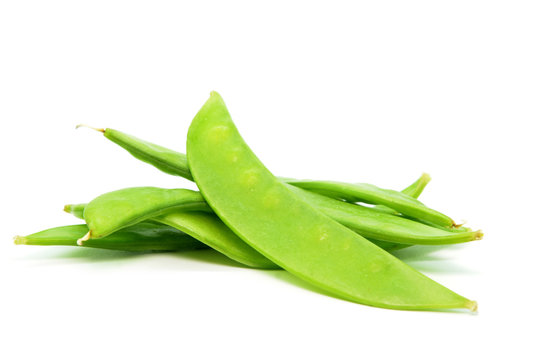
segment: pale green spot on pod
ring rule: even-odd
[[[228,126],[219,125],[214,127],[208,132],[208,136],[210,140],[214,143],[220,143],[224,141],[228,138],[230,134],[230,130]]]
[[[259,183],[260,177],[259,171],[254,169],[250,169],[243,172],[241,178],[241,183],[251,191],[254,190],[255,186]]]

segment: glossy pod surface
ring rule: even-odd
[[[269,269],[278,269],[279,267],[252,248],[243,241],[226,226],[222,222],[214,213],[198,211],[186,211],[175,209],[151,218],[147,218],[142,224],[147,223],[151,228],[155,223],[159,227],[169,226],[189,235],[226,256],[247,266],[256,268]],[[81,218],[85,208],[85,204],[65,205],[64,210],[72,214],[77,217]],[[133,189],[131,193],[132,201],[138,201],[141,197],[137,190]],[[393,248],[396,244],[384,243],[386,247]],[[123,228],[123,223],[118,225]],[[163,191],[169,191],[167,188]],[[162,246],[159,242],[158,246]]]
[[[199,241],[184,233],[169,226],[157,224],[141,223],[118,231],[110,235],[97,239],[90,239],[84,242],[84,247],[89,247],[116,250],[137,252],[144,251],[176,251],[209,248]],[[25,236],[18,236],[14,239],[16,244],[33,245],[51,245],[78,246],[77,240],[83,236],[88,232],[88,227],[84,224],[74,225],[56,227]]]
[[[223,223],[218,217],[212,214],[195,211],[188,212],[175,210],[168,213],[153,218],[154,221],[173,227],[191,236],[232,259],[250,267],[268,269],[276,269],[280,267],[259,253],[243,241],[226,226]]]
[[[298,187],[325,195],[330,197],[344,199],[351,202],[362,202],[370,204],[386,206],[402,214],[415,218],[425,220],[438,225],[448,227],[454,226],[453,220],[447,216],[437,211],[427,207],[417,200],[407,195],[397,191],[380,188],[370,184],[354,184],[331,181],[301,180],[291,180],[289,183]]]
[[[236,129],[220,96],[213,92],[210,98],[195,117],[188,132],[187,147],[188,159],[191,172],[204,197],[210,206],[226,224],[246,242],[278,265],[305,280],[340,297],[364,304],[395,309],[414,309],[475,308],[475,303],[451,291],[408,266],[362,237],[324,215],[299,198],[269,172],[247,146]]]
[[[346,202],[338,201],[334,199],[298,188],[289,184],[285,184],[291,191],[309,204],[334,220],[366,237],[383,241],[415,245],[440,245],[461,243],[481,239],[482,233],[478,231],[474,232],[466,232],[452,233],[414,221],[370,208]]]
[[[173,210],[166,214],[153,218],[147,219],[143,222],[168,224],[182,231],[186,231],[195,238],[200,240],[227,256],[235,260],[239,260],[238,256],[248,261],[239,261],[249,266],[254,263],[263,265],[258,267],[269,268],[269,262],[267,259],[263,264],[263,256],[250,247],[243,241],[237,237],[237,241],[231,238],[233,234],[231,230],[223,224],[219,218],[213,213],[204,212],[182,211]],[[377,245],[387,251],[399,250],[407,245],[374,239],[368,239]],[[86,204],[71,204],[65,205],[64,210],[79,218],[83,219],[83,213]],[[196,218],[200,219],[202,223],[195,223]],[[198,212],[198,217],[190,216]],[[213,224],[210,228],[206,228],[207,224]],[[218,225],[217,222],[221,222],[221,226]]]
[[[97,238],[105,236],[120,229],[143,221],[147,219],[161,214],[173,209],[188,210],[209,211],[209,208],[199,192],[185,189],[164,189],[153,187],[138,187],[123,189],[107,193],[99,196],[87,204],[84,209],[83,216],[89,228],[90,238]]]

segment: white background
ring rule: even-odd
[[[364,358],[473,359],[500,355],[527,359],[542,358],[542,200],[542,134],[544,83],[544,13],[541,1],[330,1],[219,2],[111,1],[1,1],[0,9],[1,226],[0,231],[0,355],[3,359],[212,358]],[[14,246],[11,237],[77,221],[61,211],[64,203],[85,202],[104,192],[131,186],[194,187],[189,181],[164,174],[136,160],[95,132],[73,129],[79,123],[115,128],[184,152],[186,129],[212,89],[222,94],[242,135],[269,169],[281,176],[366,182],[400,190],[426,170],[434,178],[420,199],[431,206],[486,232],[485,240],[461,246],[403,251],[398,256],[426,274],[479,303],[479,314],[393,311],[359,305],[320,295],[284,272],[247,270],[211,251],[187,253],[137,255],[79,248],[47,248]]]

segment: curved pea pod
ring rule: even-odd
[[[313,207],[341,224],[366,237],[382,241],[414,245],[440,245],[462,243],[481,239],[483,235],[481,231],[452,233],[414,221],[370,208],[346,202],[340,201],[286,184],[289,189],[300,198],[304,200]]]
[[[108,128],[96,128],[81,124],[75,127],[87,127],[103,133],[106,138],[120,146],[129,152],[133,156],[138,159],[149,164],[166,173],[173,175],[180,176],[192,181],[193,179],[188,167],[186,155],[166,148],[114,129]]]
[[[174,210],[160,211],[159,215],[147,218],[141,224],[147,223],[151,228],[155,223],[159,227],[169,226],[189,235],[230,258],[240,263],[250,267],[265,269],[277,269],[279,267],[244,242],[226,226],[222,222],[215,214],[207,212],[197,211],[186,211],[174,207]],[[127,203],[140,202],[146,192],[146,188],[132,188],[130,193],[124,197]],[[85,204],[65,205],[64,210],[76,216],[80,216],[84,212]],[[124,224],[118,222],[118,227],[124,227]],[[109,208],[108,204],[104,202],[103,207]],[[146,203],[145,201],[139,206],[145,207]],[[161,189],[166,192],[171,191],[170,189]],[[158,187],[155,191],[159,191]]]
[[[245,143],[236,129],[220,96],[213,92],[209,99],[192,121],[187,138],[187,151],[190,170],[203,196],[214,211],[233,232],[269,259],[293,274],[331,293],[348,300],[374,306],[396,309],[436,309],[459,308],[475,309],[476,303],[459,295],[428,278],[357,234],[324,215],[297,196],[267,170]]]
[[[132,225],[174,209],[211,211],[199,192],[185,189],[164,189],[153,187],[136,187],[123,189],[107,193],[99,196],[87,204],[84,209],[83,216],[89,228],[89,232],[79,240],[80,243],[90,238],[99,238],[110,234],[124,227]]]
[[[455,224],[451,218],[437,211],[426,206],[419,201],[407,195],[397,191],[380,188],[374,185],[361,183],[354,184],[332,181],[302,180],[292,180],[288,182],[295,186],[331,197],[340,199],[344,199],[350,202],[361,202],[369,204],[386,206],[400,213],[417,219],[421,219],[442,226],[449,227],[453,227]]]
[[[191,212],[175,210],[168,213],[153,218],[153,221],[167,225],[177,229],[195,238],[214,249],[232,259],[250,267],[266,269],[279,269],[277,265],[262,255],[244,242],[226,226],[223,223],[219,218],[213,214],[196,211]]]
[[[84,246],[89,247],[106,249],[138,252],[149,251],[171,251],[192,250],[208,248],[206,245],[186,234],[169,226],[157,224],[141,223],[123,229],[104,237],[85,241]],[[88,227],[84,224],[74,225],[56,227],[25,236],[15,236],[15,244],[49,246],[53,245],[74,246],[78,246],[77,240],[83,236],[88,232]]]

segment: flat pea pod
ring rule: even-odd
[[[192,121],[187,136],[187,153],[190,170],[203,196],[214,211],[228,227],[250,245],[274,262],[293,274],[337,296],[356,302],[385,308],[414,310],[459,308],[476,309],[476,303],[459,295],[428,278],[357,234],[324,215],[297,196],[265,168],[243,140],[233,123],[222,99],[217,93],[212,92],[211,96]]]
[[[141,223],[161,223],[168,224],[182,231],[186,231],[195,238],[200,240],[216,250],[231,258],[249,266],[255,266],[252,264],[257,264],[261,267],[268,268],[268,261],[263,262],[262,256],[240,239],[236,240],[231,239],[232,231],[222,223],[220,219],[213,213],[198,212],[201,221],[196,223],[194,218],[191,222],[186,221],[190,216],[197,212],[189,212],[175,210],[155,218],[150,218]],[[406,247],[406,245],[402,244],[374,239],[368,239],[386,251],[391,251]],[[64,211],[69,213],[83,220],[83,213],[86,204],[69,204],[64,206]],[[210,227],[206,226],[211,222],[214,223],[219,222],[223,225],[215,224]]]
[[[366,237],[383,241],[414,245],[443,245],[467,242],[481,239],[483,235],[481,231],[452,233],[414,221],[387,213],[380,212],[375,209],[337,200],[287,184],[285,185],[300,198],[304,200],[314,208],[341,224]]]
[[[148,218],[154,217],[173,209],[211,211],[199,192],[185,189],[171,189],[167,190],[154,187],[137,187],[118,190],[101,195],[94,199],[85,206],[83,216],[89,228],[89,232],[80,239],[80,243],[91,238],[99,238],[110,234],[120,229],[140,222]],[[135,192],[139,196],[134,196]]]
[[[185,211],[175,210],[153,218],[152,220],[172,227],[184,232],[221,253],[232,259],[250,267],[264,269],[279,269],[277,265],[262,255],[244,242],[225,225],[218,217],[213,214],[196,211]]]
[[[104,237],[85,241],[84,246],[88,247],[115,250],[138,252],[157,251],[171,251],[192,250],[208,248],[205,244],[180,231],[169,226],[157,224],[141,223],[123,229]],[[50,246],[54,245],[73,246],[78,246],[77,241],[88,232],[88,227],[84,224],[74,225],[56,227],[25,236],[15,236],[15,244]]]
[[[96,128],[80,124],[75,128],[83,127],[87,127],[103,133],[106,138],[120,146],[129,152],[134,157],[153,166],[166,173],[172,175],[180,176],[189,180],[193,180],[187,163],[187,159],[185,154],[174,151],[153,143],[140,139],[136,137],[114,129],[108,128],[104,129],[100,128]]]
[[[283,181],[308,190],[341,199],[347,199],[353,202],[366,202],[372,204],[382,204],[404,214],[419,219],[426,220],[433,224],[447,228],[451,228],[455,224],[449,217],[425,206],[420,202],[409,196],[393,190],[382,189],[373,185],[360,183],[356,184],[349,184],[336,182],[309,180],[300,180],[288,178],[279,178]],[[192,175],[188,166],[186,155],[166,148],[111,128],[102,129],[89,127],[104,134],[106,138],[122,147],[135,157],[151,165],[168,174],[180,176],[193,181]]]
[[[166,212],[161,211],[159,215],[147,218],[139,224],[148,224],[149,228],[155,224],[160,228],[165,226],[169,226],[189,235],[193,238],[214,249],[226,256],[244,265],[255,268],[266,269],[278,269],[279,267],[244,242],[226,226],[222,222],[215,214],[207,212],[197,211],[186,211],[175,208]],[[85,204],[65,205],[64,210],[80,218],[85,211]],[[138,191],[146,192],[146,188],[133,188],[130,194],[131,198],[124,197],[128,204],[140,201],[144,198]],[[118,227],[123,228],[124,224],[118,222]],[[103,203],[104,208],[109,208],[108,203]],[[170,189],[162,189],[166,192]]]
[[[482,236],[481,232],[473,232],[453,233],[442,230],[411,220],[367,207],[333,199],[328,197],[286,184],[288,188],[313,207],[343,225],[372,240],[413,245],[436,245],[453,244],[477,240]],[[152,218],[158,213],[168,212],[168,208],[175,208],[179,207],[184,211],[183,207],[187,202],[186,197],[179,197],[180,203],[176,203],[168,196],[174,189],[168,189],[152,188],[156,199],[167,198],[168,202],[163,205],[158,201],[148,202],[147,198],[148,188],[131,188],[123,191],[119,190],[100,196],[100,207],[95,206],[92,214],[88,209],[92,203],[92,201],[83,212],[88,225],[97,222],[96,216],[103,218],[107,213],[109,222],[119,228],[126,226],[126,221],[132,221],[133,216],[127,217],[122,211],[126,208],[137,207],[140,221]],[[117,195],[120,191],[124,194],[121,202]],[[82,206],[81,204],[73,206],[70,211]],[[165,192],[164,196],[159,196],[161,191]],[[121,212],[116,213],[119,208]],[[81,208],[76,211],[81,212]],[[246,244],[238,241],[242,245]]]
[[[445,227],[453,227],[456,225],[451,218],[439,212],[424,205],[419,201],[407,195],[397,191],[385,189],[369,184],[360,183],[354,184],[332,181],[300,180],[290,180],[289,183],[295,186],[331,197],[335,198],[344,199],[350,202],[363,202],[369,204],[386,206],[400,213],[417,219],[421,219]]]

